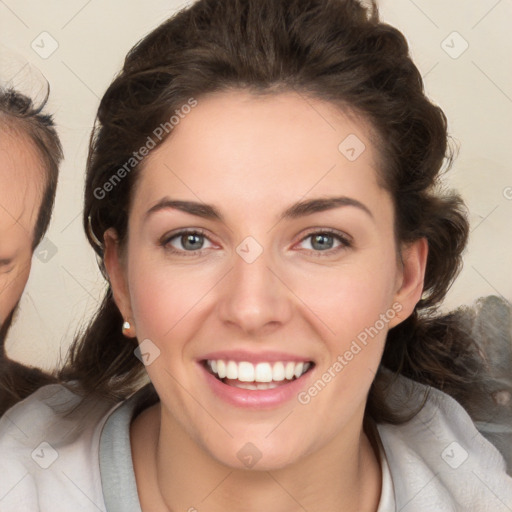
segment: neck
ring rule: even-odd
[[[377,510],[381,489],[381,470],[375,448],[362,428],[362,416],[359,421],[359,429],[349,425],[326,444],[286,466],[274,470],[237,469],[226,466],[213,458],[200,446],[176,423],[160,415],[160,403],[140,415],[132,425],[132,447],[137,484],[143,510],[167,511],[172,510],[219,512],[227,510],[236,510],[240,512],[257,512],[270,509],[274,512],[309,511],[336,512],[343,511],[373,512]]]

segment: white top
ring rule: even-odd
[[[147,389],[142,389],[129,399],[118,404],[107,402],[92,403],[64,417],[57,413],[63,409],[79,403],[80,398],[59,384],[44,387],[8,411],[0,420],[0,512],[141,512],[136,488],[130,449],[129,428],[132,417],[149,403]],[[433,388],[422,411],[405,425],[377,424],[383,478],[381,498],[377,512],[488,512],[512,512],[512,478],[506,474],[504,460],[496,448],[478,432],[464,409],[449,396]],[[411,401],[407,406],[421,403],[426,387],[400,376],[390,389],[389,403],[402,411],[408,396]]]

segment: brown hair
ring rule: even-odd
[[[406,40],[400,31],[380,21],[375,2],[368,9],[356,0],[201,0],[180,11],[149,34],[128,53],[122,70],[101,99],[88,157],[83,221],[89,241],[98,255],[104,276],[103,248],[100,242],[106,229],[114,227],[122,243],[126,236],[129,207],[140,165],[135,166],[106,193],[98,194],[155,130],[190,99],[218,91],[242,88],[255,94],[270,94],[294,90],[364,116],[377,133],[382,165],[380,178],[394,200],[397,241],[406,242],[427,237],[429,248],[424,294],[411,317],[389,332],[382,364],[391,370],[447,390],[468,383],[472,369],[467,347],[471,340],[459,330],[451,315],[441,317],[435,312],[461,267],[461,255],[468,239],[468,223],[463,202],[455,193],[444,194],[437,186],[444,162],[448,168],[453,156],[447,144],[447,122],[442,110],[426,98],[420,73],[411,60]],[[77,379],[85,394],[96,393],[120,400],[135,390],[145,369],[134,355],[136,340],[128,340],[121,334],[122,319],[109,287],[100,308],[85,331],[75,339],[67,365],[60,374],[63,380]],[[405,419],[394,416],[384,403],[385,385],[379,373],[371,388],[366,411],[377,421],[399,422]]]

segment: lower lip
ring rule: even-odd
[[[213,393],[224,401],[234,406],[255,409],[264,409],[276,407],[292,399],[297,397],[298,393],[304,388],[312,372],[312,368],[300,377],[275,388],[263,390],[250,390],[228,385],[219,380],[204,367],[203,363],[198,363],[207,383]]]

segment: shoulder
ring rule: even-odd
[[[456,510],[477,511],[509,511],[512,504],[512,478],[507,475],[505,461],[497,449],[479,433],[469,416],[461,405],[451,397],[436,389],[428,387],[401,376],[392,386],[388,400],[397,407],[416,407],[427,397],[425,405],[415,417],[402,425],[379,424],[378,428],[390,469],[398,506],[419,512],[434,510],[440,512]]]
[[[117,404],[100,400],[85,404],[80,396],[60,384],[51,384],[43,387],[7,411],[0,420],[0,510],[8,512],[22,510],[72,510],[104,510],[99,474],[98,453],[99,440],[103,423]]]

